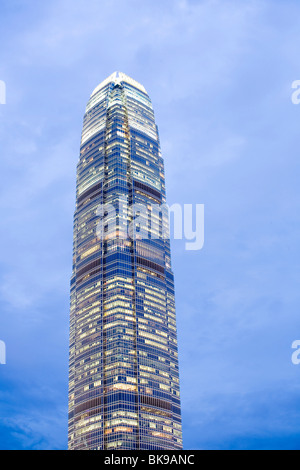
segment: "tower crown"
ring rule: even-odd
[[[94,95],[101,89],[109,83],[111,82],[115,84],[122,83],[120,82],[125,82],[133,86],[141,91],[146,94],[148,93],[144,87],[144,86],[124,73],[123,72],[115,71],[108,77],[99,84],[93,91],[91,95],[91,97]]]

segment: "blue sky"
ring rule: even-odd
[[[299,155],[300,107],[291,102],[292,82],[299,79],[300,3],[295,0],[163,0],[58,0],[39,2],[28,0],[0,0],[1,30],[0,77],[7,85],[7,104],[0,106],[0,214],[1,253],[0,264],[0,339],[6,342],[7,363],[0,366],[0,449],[65,449],[67,445],[67,412],[69,281],[71,272],[73,215],[75,200],[75,177],[84,108],[92,90],[113,71],[120,70],[142,83],[152,99],[165,162],[168,203],[205,204],[205,244],[200,252],[186,251],[184,241],[177,240],[172,243],[172,259],[175,276],[184,441],[185,449],[300,449],[300,367],[291,363],[292,342],[300,338],[299,240],[300,230]]]

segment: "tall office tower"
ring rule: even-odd
[[[89,99],[85,112],[77,174],[76,208],[74,218],[74,252],[71,285],[69,392],[69,449],[118,450],[182,449],[181,422],[173,274],[171,269],[170,250],[166,212],[164,168],[151,100],[143,86],[123,73],[115,72],[96,88]]]

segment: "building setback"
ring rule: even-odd
[[[89,99],[85,112],[77,173],[76,207],[74,217],[73,268],[71,283],[69,390],[69,418],[68,443],[69,449],[113,450],[182,449],[182,442],[177,341],[173,275],[171,265],[168,219],[164,208],[166,204],[164,166],[151,101],[144,87],[123,73],[115,72],[96,88]]]

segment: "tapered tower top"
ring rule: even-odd
[[[126,82],[138,89],[144,93],[147,94],[147,92],[144,86],[124,73],[122,72],[116,71],[113,73],[98,85],[94,90],[91,95],[92,96],[98,92],[98,91],[109,83],[112,82],[116,84],[122,82]]]

